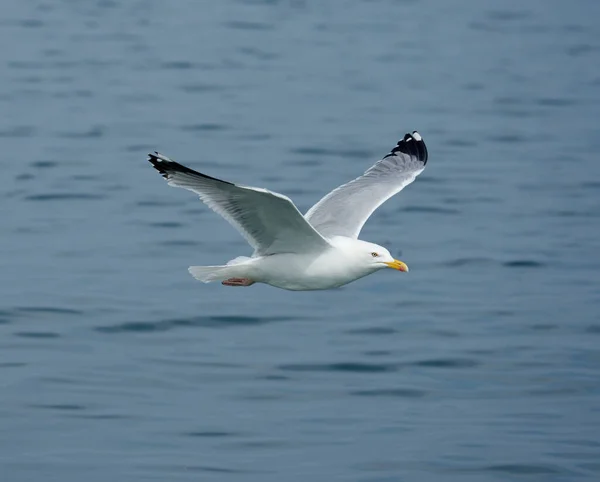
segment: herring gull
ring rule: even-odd
[[[420,134],[416,131],[406,134],[388,154],[372,166],[361,176],[331,191],[303,215],[287,196],[261,188],[251,187],[220,180],[190,169],[158,153],[149,154],[149,161],[172,186],[187,189],[199,195],[200,199],[237,229],[255,250],[251,257],[240,256],[223,265],[213,266],[191,266],[188,271],[197,279],[205,283],[219,281],[228,286],[249,286],[257,282],[289,290],[321,290],[339,287],[384,268],[408,272],[407,264],[393,258],[387,248],[358,239],[361,228],[373,212],[385,201],[411,183],[424,170],[428,157],[427,148]]]

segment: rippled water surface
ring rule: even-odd
[[[563,481],[600,479],[600,140],[600,3],[593,1],[376,1],[89,1],[7,0],[0,15],[0,145],[2,234],[0,238],[0,469],[2,481],[235,481]],[[218,263],[250,252],[242,237],[189,193],[169,188],[144,159],[154,149],[215,176],[289,194],[303,211],[333,187],[357,175],[415,128],[425,137],[430,153],[429,166],[417,181],[375,213],[361,237],[385,245],[412,268],[408,275],[383,271],[335,291],[294,293],[263,286],[235,289],[197,283],[187,274],[187,266]]]

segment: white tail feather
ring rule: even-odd
[[[196,279],[205,283],[216,281],[221,281],[231,278],[231,271],[229,266],[190,266],[188,270],[192,276]]]
[[[230,278],[246,276],[247,269],[241,266],[243,264],[247,261],[253,259],[245,256],[240,256],[229,261],[226,265],[208,266],[191,266],[188,270],[193,277],[200,281],[207,283],[215,281],[223,281]]]

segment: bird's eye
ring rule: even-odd
[[[371,255],[373,257],[379,257],[379,254],[376,252],[372,252]]]

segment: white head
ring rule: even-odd
[[[366,270],[375,271],[384,268],[392,268],[400,271],[409,272],[407,265],[403,262],[395,259],[386,248],[376,244],[360,240],[356,240],[347,238],[337,238],[335,244],[350,252],[354,261]]]

